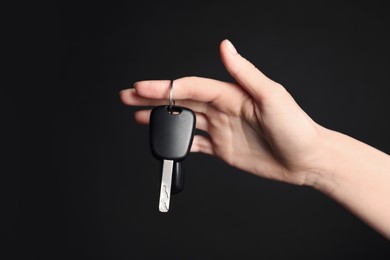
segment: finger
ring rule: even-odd
[[[132,89],[126,89],[121,91],[120,94],[121,101],[126,105],[137,106],[156,106],[160,105],[167,104],[167,100],[159,100],[147,98],[142,97],[138,95],[134,88],[130,88]]]
[[[135,90],[136,89],[125,89],[120,92],[120,96],[123,103],[127,105],[134,106],[151,106],[168,105],[168,100],[160,100],[156,99],[146,98],[139,96]],[[202,113],[206,113],[207,109],[207,103],[203,103],[195,101],[189,100],[177,100],[179,101],[175,101],[175,105],[186,107],[191,109],[196,112]]]
[[[260,71],[250,62],[241,56],[236,50],[232,43],[228,40],[221,41],[220,50],[221,58],[223,63],[228,71],[245,90],[254,98],[258,101],[265,101],[273,92],[277,90],[280,85],[267,77]]]
[[[224,82],[212,79],[197,77],[184,77],[174,81],[173,88],[173,100],[190,100],[202,102],[212,102],[219,98],[220,96],[228,94],[229,91],[234,91],[235,85],[231,83]],[[167,100],[169,95],[170,81],[168,80],[153,80],[149,81],[144,81],[136,82],[134,86],[138,95],[146,98]]]
[[[140,110],[135,112],[134,115],[136,122],[140,124],[149,124],[150,114],[151,114],[151,110],[150,109],[148,110]]]
[[[207,118],[204,114],[200,113],[196,113],[196,128],[203,131],[207,132],[208,130],[208,122]]]
[[[150,109],[148,110],[140,110],[135,112],[134,115],[136,122],[140,124],[149,124],[151,110]],[[200,113],[195,113],[196,115],[196,125],[195,127],[200,130],[207,132],[208,128],[208,123],[207,119],[205,115]]]
[[[207,136],[195,135],[193,141],[190,152],[199,152],[211,155],[214,155],[213,148],[213,146],[210,138],[206,137]]]

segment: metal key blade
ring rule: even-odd
[[[159,210],[161,212],[168,212],[169,208],[171,191],[172,175],[173,171],[174,161],[172,160],[163,160],[162,175],[161,187],[160,191]]]

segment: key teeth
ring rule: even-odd
[[[162,212],[168,212],[169,208],[168,208],[165,200],[161,200],[159,206],[159,211]]]
[[[169,199],[169,193],[168,193],[166,185],[163,186],[165,194],[166,195],[165,200],[168,199]]]
[[[170,160],[164,160],[163,163],[162,176],[160,193],[159,208],[160,212],[168,212],[170,204],[170,195],[171,190],[172,178],[173,167],[174,161]]]
[[[160,205],[159,210],[159,211],[164,213],[168,212],[168,208],[165,206],[165,202],[164,205]]]
[[[168,193],[166,185],[163,185],[163,189],[162,194],[166,195],[164,196],[163,197],[160,201],[159,208],[160,212],[168,212],[169,208],[167,204],[167,200],[168,202],[170,198],[169,197],[169,193]]]

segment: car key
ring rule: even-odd
[[[150,117],[150,138],[151,150],[154,157],[161,160],[163,164],[162,169],[162,175],[160,192],[159,209],[162,212],[167,212],[169,209],[173,171],[176,163],[181,163],[189,153],[193,138],[196,118],[193,111],[184,107],[168,105],[170,106],[160,106],[153,108]],[[176,170],[180,169],[181,165],[176,165]]]

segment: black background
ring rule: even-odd
[[[302,107],[314,120],[327,127],[350,135],[389,154],[390,150],[389,102],[390,36],[389,8],[352,2],[331,4],[327,1],[296,2],[260,1],[211,2],[189,1],[176,2],[90,1],[72,3],[64,2],[33,3],[14,7],[15,13],[5,24],[10,35],[6,40],[14,50],[4,49],[13,56],[7,66],[17,69],[8,88],[2,88],[2,106],[4,125],[3,149],[7,151],[2,178],[2,212],[1,233],[5,240],[3,252],[11,252],[8,258],[51,259],[390,259],[390,247],[388,241],[338,204],[312,188],[294,186],[259,178],[231,167],[216,158],[200,154],[191,154],[185,162],[186,180],[184,191],[172,197],[169,214],[158,212],[159,178],[159,164],[151,155],[148,142],[148,127],[137,125],[133,118],[134,108],[124,106],[119,99],[119,90],[132,87],[135,81],[146,79],[171,79],[192,75],[232,81],[219,59],[219,43],[226,38],[230,39],[242,55],[250,60],[268,76],[284,85]]]

